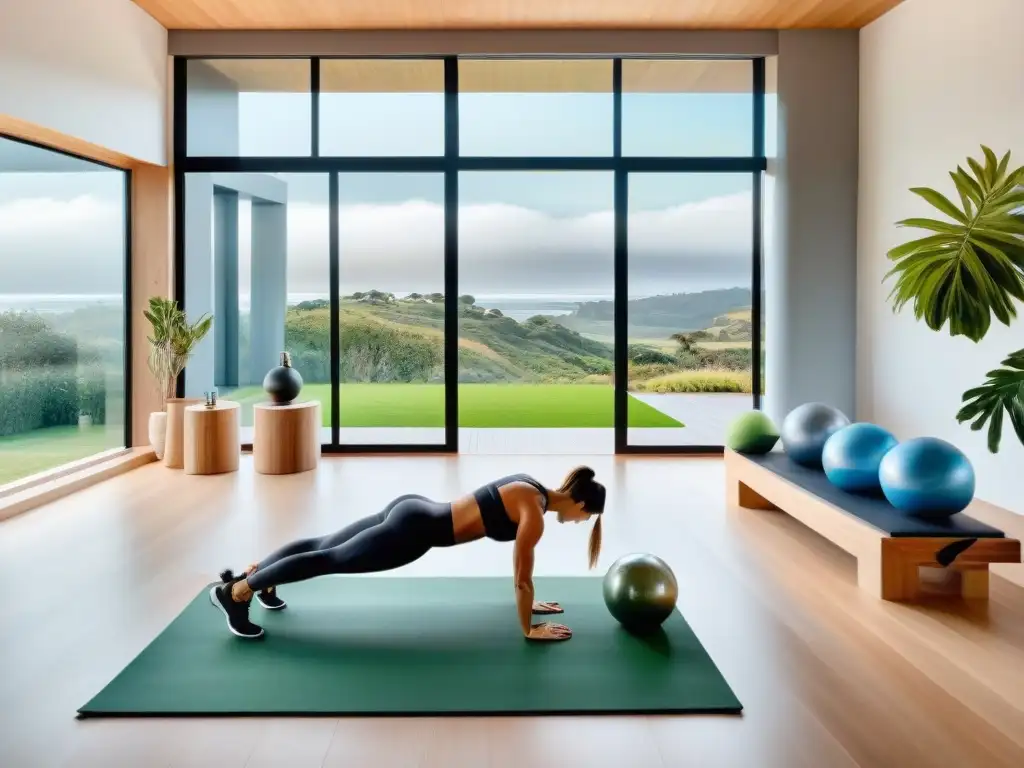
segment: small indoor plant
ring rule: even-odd
[[[163,458],[167,425],[166,403],[175,397],[178,377],[186,366],[196,345],[206,336],[212,324],[212,316],[204,315],[194,323],[189,323],[185,314],[174,300],[163,297],[150,297],[148,310],[143,312],[151,327],[152,335],[148,337],[150,346],[147,364],[160,389],[162,404],[161,411],[152,413],[149,422],[149,439],[158,459]]]
[[[1011,170],[1009,151],[999,160],[989,147],[982,146],[983,159],[967,158],[970,173],[960,166],[950,174],[960,201],[960,207],[934,189],[920,187],[911,189],[949,219],[912,218],[900,221],[896,225],[928,230],[931,234],[891,249],[887,257],[896,264],[884,277],[898,276],[890,297],[895,311],[912,302],[915,317],[937,332],[948,322],[950,336],[963,335],[978,343],[987,333],[993,316],[1008,327],[1017,314],[1015,303],[1024,299],[1024,166]],[[988,424],[987,442],[990,453],[998,452],[1005,416],[1024,445],[1024,348],[1003,359],[1001,368],[989,371],[985,383],[964,393],[957,421],[971,421],[971,429],[979,430]]]

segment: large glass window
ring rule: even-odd
[[[267,399],[262,385],[267,372],[279,364],[284,351],[305,382],[298,401],[321,400],[324,442],[330,442],[331,416],[329,230],[329,178],[326,174],[192,173],[185,177],[186,270],[186,310],[193,319],[207,312],[215,317],[212,332],[198,345],[186,369],[186,394],[193,398],[211,390],[242,404],[242,440],[251,443],[253,420],[252,406]]]
[[[125,424],[125,356],[126,172],[0,137],[0,485],[126,445]]]
[[[460,153],[464,156],[610,156],[613,152],[613,124],[612,61],[607,59],[579,60],[484,60],[459,61],[459,121]]]
[[[551,56],[371,57],[180,61],[175,74],[185,80],[187,145],[175,162],[184,179],[185,261],[182,299],[190,315],[212,310],[217,329],[186,370],[186,393],[199,395],[212,384],[245,403],[261,398],[261,373],[286,349],[306,381],[304,396],[322,402],[327,449],[444,450],[505,453],[670,452],[719,447],[731,416],[758,404],[757,372],[763,379],[761,233],[765,142],[773,148],[773,101],[759,107],[767,79],[764,59]]]

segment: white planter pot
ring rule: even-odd
[[[157,459],[161,460],[164,454],[166,437],[167,423],[167,413],[163,411],[151,413],[149,418],[148,431],[149,441],[155,452]]]

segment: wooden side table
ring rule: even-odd
[[[237,471],[241,449],[240,440],[241,409],[238,402],[219,400],[212,409],[203,404],[189,406],[185,409],[184,428],[184,469],[186,474],[195,475],[219,474]]]
[[[182,469],[184,465],[184,418],[185,410],[191,405],[204,402],[202,398],[169,398],[166,405],[167,420],[163,463],[169,468]]]
[[[290,474],[308,471],[317,468],[321,450],[320,446],[321,404],[316,400],[282,405],[263,403],[254,405],[254,422],[253,453],[256,472],[263,474]]]

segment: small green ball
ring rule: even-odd
[[[725,442],[727,447],[740,453],[763,454],[770,452],[779,439],[779,431],[770,418],[760,410],[754,410],[742,414],[734,419],[728,429]]]

